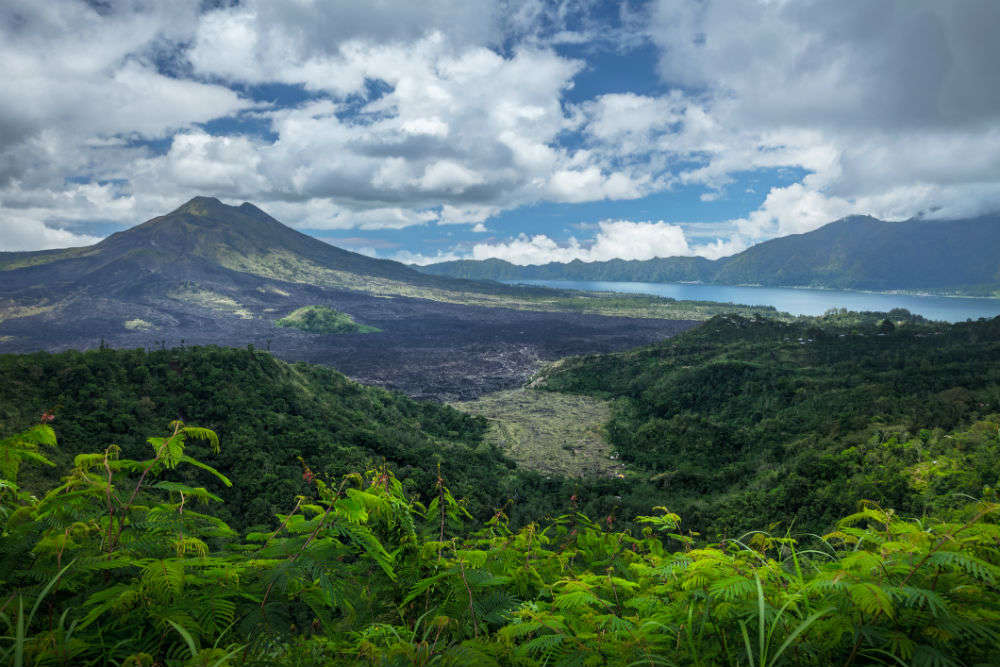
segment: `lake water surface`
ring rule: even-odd
[[[820,315],[832,308],[846,308],[853,311],[888,311],[894,308],[904,308],[929,319],[953,322],[984,317],[991,318],[1000,315],[1000,299],[994,298],[927,296],[921,295],[876,293],[834,290],[667,283],[538,280],[519,280],[505,282],[546,286],[555,288],[649,294],[674,298],[680,300],[697,300],[773,306],[779,310],[796,315]]]

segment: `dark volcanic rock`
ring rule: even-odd
[[[149,298],[146,302],[128,303],[93,296],[77,297],[55,316],[44,313],[0,322],[0,352],[96,348],[101,344],[122,348],[192,345],[252,346],[269,350],[281,359],[329,365],[362,382],[396,389],[415,397],[442,400],[470,399],[488,392],[521,386],[543,363],[569,355],[616,351],[651,343],[690,328],[696,322],[625,318],[465,306],[403,297],[381,298],[359,293],[270,281],[269,285],[288,293],[288,297],[250,289],[234,296],[252,312],[250,320],[169,299]],[[350,314],[359,322],[379,327],[383,332],[364,334],[315,334],[274,326],[274,321],[302,304],[325,305]],[[155,326],[147,331],[126,331],[124,321],[143,318]]]
[[[120,348],[189,345],[251,346],[269,350],[282,359],[330,365],[361,382],[397,389],[414,397],[444,400],[470,399],[488,392],[520,386],[543,363],[570,355],[621,350],[652,343],[694,326],[696,322],[642,319],[473,307],[405,297],[381,298],[364,294],[270,281],[269,285],[288,293],[288,297],[250,289],[234,296],[253,313],[250,319],[157,297],[131,304],[93,296],[77,297],[55,316],[44,313],[0,322],[0,352],[27,352],[39,350],[91,349],[102,344]],[[303,304],[325,305],[352,315],[357,321],[383,329],[379,334],[312,334],[276,326],[273,322]],[[127,331],[124,321],[143,318],[155,326],[147,331]]]
[[[120,348],[188,345],[257,346],[287,360],[328,364],[363,382],[398,389],[413,396],[443,400],[474,398],[481,393],[520,385],[541,363],[567,355],[618,350],[650,343],[690,327],[694,323],[474,307],[418,298],[376,296],[368,291],[351,291],[338,282],[313,285],[317,277],[349,276],[349,286],[386,292],[387,281],[404,288],[396,294],[427,294],[429,290],[502,296],[559,295],[558,291],[473,282],[423,274],[401,264],[348,252],[288,228],[252,205],[228,206],[215,199],[198,197],[171,213],[113,235],[91,247],[33,253],[0,253],[0,352],[97,348],[101,343]],[[349,314],[357,321],[383,330],[372,334],[315,334],[274,326],[274,321],[304,305],[324,305]]]

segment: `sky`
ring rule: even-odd
[[[0,250],[32,250],[83,245],[171,210],[196,195],[216,196],[228,203],[251,202],[297,229],[352,251],[408,262],[498,258],[517,263],[690,255],[718,258],[778,236],[806,232],[846,215],[867,214],[889,220],[972,217],[1000,210],[1000,4],[994,0],[641,0],[625,2],[510,0],[370,0],[366,2],[305,0],[0,0]]]

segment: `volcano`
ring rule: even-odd
[[[404,391],[413,396],[443,400],[475,398],[481,392],[518,386],[543,362],[572,354],[613,351],[650,343],[693,325],[689,322],[609,317],[565,312],[530,312],[501,306],[532,300],[535,305],[564,294],[558,291],[425,274],[398,262],[364,256],[336,247],[288,227],[249,202],[234,207],[211,197],[196,197],[175,210],[118,233],[90,247],[22,253],[0,253],[0,352],[128,347],[160,348],[184,345],[257,346],[288,360],[329,364],[358,380]],[[305,306],[323,306],[349,315],[367,330],[381,331],[362,335],[315,334],[275,325],[278,320]]]

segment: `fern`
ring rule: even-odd
[[[186,439],[209,436],[176,424],[172,435],[153,440],[156,457],[146,462],[121,459],[114,448],[78,458],[60,486],[34,502],[13,481],[0,494],[7,521],[0,548],[10,570],[0,575],[15,594],[0,612],[0,651],[12,656],[19,639],[26,661],[41,664],[117,663],[179,665],[415,664],[634,665],[730,665],[1000,664],[999,530],[989,505],[974,504],[940,520],[930,516],[912,522],[871,504],[845,520],[817,549],[803,548],[795,539],[758,532],[716,545],[674,539],[675,518],[661,510],[636,533],[614,531],[575,512],[515,531],[500,515],[477,531],[464,530],[462,505],[439,480],[426,507],[409,499],[399,481],[384,466],[350,477],[337,486],[313,479],[312,494],[294,498],[294,510],[242,538],[195,500],[218,505],[216,496],[192,480],[211,471],[178,454]],[[52,607],[51,621],[29,613],[32,604],[12,604],[41,597]],[[59,570],[58,586],[43,590]]]

